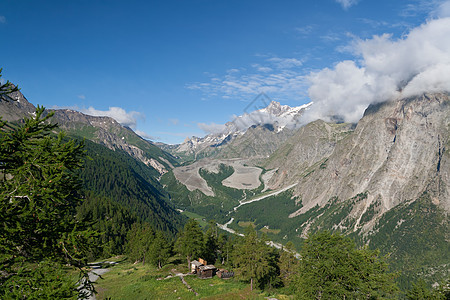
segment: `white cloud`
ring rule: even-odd
[[[77,96],[79,99],[84,100],[86,99],[86,96],[83,94],[81,94]]]
[[[110,117],[114,119],[121,124],[129,127],[133,129],[136,129],[137,120],[144,118],[143,114],[135,111],[127,112],[122,108],[118,107],[111,107],[106,111],[98,110],[92,107],[85,109],[80,109],[80,111],[86,114],[94,116],[105,116]]]
[[[450,1],[446,1],[442,3],[438,6],[437,13],[436,13],[438,17],[444,18],[446,17],[450,17]]]
[[[1,15],[0,16],[0,23],[4,23],[2,24],[6,23],[6,17]]]
[[[149,140],[157,140],[161,139],[159,137],[155,137],[150,135],[143,131],[139,130],[134,130],[134,132],[143,138]]]
[[[302,35],[304,36],[308,35],[312,33],[314,29],[314,26],[310,25],[306,25],[308,26],[300,27],[295,28],[295,32],[296,31]]]
[[[314,106],[308,113],[308,120],[319,118],[326,119],[333,115],[338,115],[343,117],[345,121],[352,122],[358,121],[368,104],[394,99],[398,97],[407,97],[427,92],[450,92],[450,28],[450,17],[441,19],[434,19],[412,30],[405,37],[398,39],[393,39],[391,35],[386,34],[365,40],[358,40],[353,43],[353,50],[359,59],[358,63],[351,61],[338,62],[332,70],[327,68],[308,76],[311,85],[308,91],[311,98],[314,102]]]
[[[210,97],[215,97],[218,95],[224,99],[228,99],[233,97],[247,100],[254,97],[262,92],[268,94],[275,99],[295,99],[304,98],[306,95],[307,80],[303,73],[298,72],[304,62],[296,58],[287,58],[259,56],[264,58],[263,63],[256,63],[251,65],[252,67],[251,71],[243,72],[236,69],[228,70],[224,76],[215,76],[208,82],[201,82],[189,84],[186,87],[193,90],[199,90]]]
[[[211,124],[201,123],[197,123],[198,127],[203,131],[208,134],[215,134],[223,132],[226,128],[227,127],[223,124],[209,123]]]
[[[275,57],[267,59],[267,61],[273,63],[277,68],[282,69],[288,69],[296,67],[302,66],[303,62],[295,58],[284,58]]]
[[[352,6],[358,3],[359,0],[336,0],[337,3],[341,4],[342,7],[346,10]]]

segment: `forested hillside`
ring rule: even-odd
[[[120,250],[123,238],[133,222],[148,222],[153,228],[164,232],[172,238],[183,223],[183,218],[172,206],[167,203],[168,196],[160,184],[155,178],[159,173],[155,170],[148,167],[141,162],[134,159],[124,152],[119,150],[114,151],[87,140],[85,146],[87,157],[84,168],[79,172],[86,194],[86,200],[79,211],[84,214],[92,214],[94,220],[98,222],[106,222],[111,225],[100,225],[109,227],[114,236],[111,247]],[[109,243],[109,238],[105,238]]]

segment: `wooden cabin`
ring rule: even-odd
[[[215,275],[216,268],[214,265],[208,265],[204,266],[200,266],[198,271],[197,273],[199,278],[204,278],[202,279],[211,278]]]
[[[202,263],[196,260],[192,261],[191,262],[191,273],[195,274],[198,273],[199,267],[204,265]]]

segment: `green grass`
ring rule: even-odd
[[[279,229],[272,229],[264,227],[259,230],[262,232],[268,234],[268,233],[275,234],[279,234],[281,230]]]
[[[174,277],[166,280],[158,280],[158,278],[164,278],[170,274],[170,269],[177,267],[173,265],[168,265],[161,270],[159,270],[149,265],[127,263],[123,263],[114,267],[107,273],[103,275],[103,279],[99,279],[96,288],[98,292],[97,299],[178,299],[179,296],[182,299],[189,299],[194,298],[194,294],[186,288],[178,277]]]
[[[171,274],[171,269],[176,269],[177,272],[186,271],[184,265],[176,265],[172,264],[166,265],[161,271],[149,265],[135,264],[125,262],[111,268],[109,272],[103,275],[103,279],[98,279],[96,287],[98,293],[96,299],[169,299],[264,299],[271,294],[257,290],[250,291],[249,284],[242,282],[235,278],[227,279],[226,280],[215,277],[211,279],[200,279],[194,275],[185,276],[186,281],[199,295],[197,296],[192,292],[188,290],[179,277],[174,277],[167,279],[163,279]],[[290,299],[286,296],[278,295],[277,299]]]
[[[239,220],[238,225],[243,228],[247,228],[248,226],[252,226],[254,228],[257,226],[253,223],[255,222],[245,221],[240,221]]]
[[[207,228],[205,227],[209,224],[204,220],[206,220],[205,217],[189,211],[183,211],[181,214],[186,216],[187,217],[191,219],[195,219],[199,223],[202,228]]]

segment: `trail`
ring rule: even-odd
[[[110,269],[108,268],[102,268],[101,265],[104,264],[108,264],[113,265],[118,263],[115,262],[100,262],[98,263],[90,264],[93,270],[88,273],[90,282],[93,282],[97,281],[102,275],[110,271]],[[94,293],[91,293],[87,300],[95,300],[96,298]],[[84,292],[88,292],[90,291],[84,290]]]

